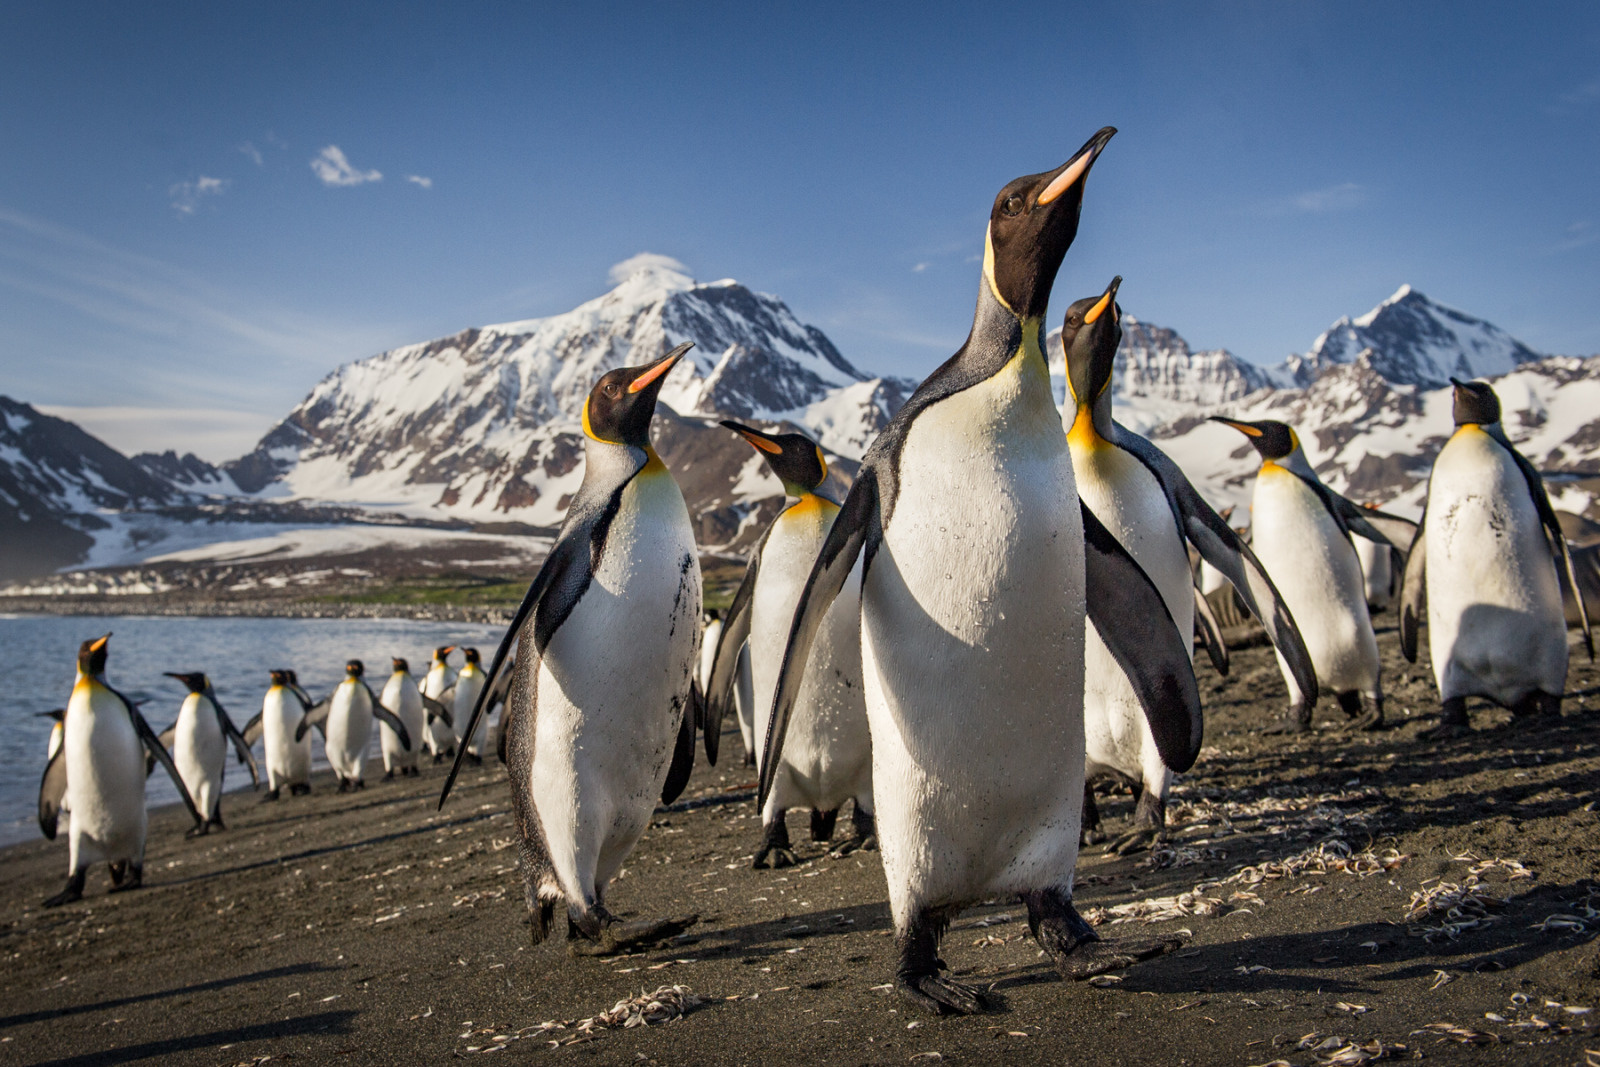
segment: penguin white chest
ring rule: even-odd
[[[1513,457],[1483,430],[1470,426],[1460,428],[1440,452],[1431,479],[1424,534],[1430,653],[1442,698],[1479,695],[1511,704],[1535,689],[1559,694],[1565,682],[1568,656],[1565,617],[1555,564],[1527,484]]]
[[[870,809],[870,741],[861,681],[860,606],[860,567],[859,562],[829,609],[814,642],[787,729],[782,758],[767,805],[771,812],[798,805],[831,811],[846,799],[861,796]],[[781,515],[767,538],[759,565],[751,612],[750,638],[752,685],[756,711],[755,736],[765,739],[780,669],[795,613],[812,567],[839,509],[815,497],[807,497]]]
[[[143,748],[126,708],[115,694],[97,683],[81,681],[74,688],[65,719],[63,745],[67,768],[67,807],[70,812],[70,841],[74,868],[101,859],[114,863],[126,859],[142,861],[147,816],[145,806],[145,760]]]
[[[1082,692],[1084,636],[1083,531],[1071,460],[1042,364],[1036,355],[1019,355],[996,376],[925,408],[911,424],[898,462],[899,492],[862,592],[863,665],[872,735],[874,787],[886,871],[896,920],[917,904],[959,903],[987,893],[1069,882],[1077,851],[1083,768]]]
[[[1314,489],[1295,474],[1271,462],[1258,473],[1252,504],[1252,546],[1298,626],[1322,688],[1329,692],[1378,692],[1379,658],[1366,604],[1365,579],[1354,548]],[[1280,655],[1279,663],[1293,695],[1293,683]]]
[[[264,698],[262,712],[262,737],[270,788],[275,789],[286,783],[303,783],[309,781],[310,741],[309,736],[296,743],[294,735],[304,712],[297,699],[284,686],[273,686]]]
[[[623,488],[588,588],[553,635],[538,665],[534,754],[530,787],[556,874],[570,900],[593,902],[638,839],[660,794],[688,696],[696,657],[701,607],[700,571],[687,511],[681,493],[665,469],[652,464]]]
[[[172,756],[180,775],[202,815],[211,817],[220,798],[226,754],[226,742],[215,707],[204,694],[190,693],[181,706],[174,732]]]
[[[1132,556],[1159,591],[1180,635],[1193,631],[1193,580],[1187,553],[1165,493],[1158,480],[1134,455],[1105,441],[1071,443],[1079,497]],[[1166,775],[1136,691],[1090,622],[1086,636],[1084,709],[1087,753],[1091,774],[1107,768],[1159,788]]]
[[[332,698],[326,725],[325,751],[331,767],[343,778],[354,780],[362,778],[364,755],[370,739],[373,722],[371,699],[366,687],[358,681],[346,680],[337,687]]]
[[[398,733],[386,724],[380,723],[380,751],[387,771],[395,767],[415,767],[428,725],[420,688],[408,673],[396,671],[386,683],[381,698],[381,703],[397,717],[405,727],[411,743],[409,751],[405,748]]]

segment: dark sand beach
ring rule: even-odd
[[[1381,635],[1393,728],[1373,735],[1340,732],[1325,701],[1318,734],[1290,740],[1261,734],[1285,694],[1269,650],[1238,650],[1229,679],[1196,665],[1208,709],[1207,749],[1173,794],[1169,848],[1120,858],[1091,847],[1079,865],[1077,901],[1106,937],[1191,931],[1183,949],[1092,983],[1063,983],[1039,956],[1015,900],[973,906],[946,935],[942,955],[959,978],[988,988],[996,1008],[978,1017],[934,1019],[888,993],[895,956],[878,854],[832,858],[806,838],[803,812],[790,817],[802,865],[779,871],[749,869],[759,827],[736,735],[724,739],[724,767],[699,766],[678,810],[660,812],[612,893],[613,911],[638,917],[699,912],[702,922],[674,945],[620,959],[571,958],[560,938],[533,948],[527,936],[502,767],[468,770],[443,813],[433,810],[445,770],[429,766],[420,781],[384,782],[374,769],[364,792],[338,796],[320,779],[314,796],[258,805],[248,793],[224,801],[230,831],[189,842],[177,811],[155,812],[143,891],[108,897],[104,867],[94,870],[83,902],[42,910],[66,875],[66,844],[37,841],[8,848],[0,872],[0,1063],[413,1064],[484,1054],[540,1062],[701,1064],[809,1063],[1358,1064],[1378,1057],[1469,1064],[1584,1064],[1600,1038],[1600,695],[1570,699],[1560,722],[1513,721],[1503,710],[1475,710],[1472,737],[1436,744],[1419,738],[1434,708],[1431,676],[1401,661],[1392,631]],[[705,1000],[678,1021],[583,1031],[576,1025],[643,991],[676,984]],[[1595,690],[1600,673],[1576,652],[1568,692]],[[1114,836],[1132,814],[1127,794],[1100,798]]]

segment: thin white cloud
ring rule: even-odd
[[[1267,202],[1259,206],[1260,213],[1273,216],[1290,215],[1323,214],[1354,209],[1367,201],[1367,191],[1362,185],[1352,182],[1345,182],[1339,184],[1302,192]]]
[[[310,161],[310,167],[325,185],[343,187],[379,181],[384,177],[377,169],[363,171],[356,168],[350,163],[341,149],[334,144],[323,148],[319,154]]]
[[[921,273],[926,271],[931,264],[925,261],[923,262],[919,262],[911,267],[911,272],[916,273]]]
[[[259,167],[263,166],[264,160],[261,152],[251,141],[246,141],[238,146],[239,152],[251,160]]]
[[[203,198],[222,194],[228,183],[226,179],[220,179],[202,175],[194,181],[179,182],[169,187],[168,193],[173,207],[182,214],[193,215],[199,207]]]
[[[1562,102],[1569,105],[1582,106],[1600,102],[1600,78],[1594,78],[1578,86],[1562,96]]]
[[[642,252],[614,264],[609,271],[609,279],[614,284],[619,284],[634,274],[657,271],[674,273],[688,277],[692,277],[690,270],[681,262],[670,256],[648,252]]]
[[[405,181],[415,184],[424,189],[431,189],[434,181],[429,177],[417,175],[405,175]]]
[[[264,306],[256,299],[238,297],[161,261],[120,249],[77,232],[0,206],[0,286],[74,311],[60,320],[79,332],[75,352],[88,344],[118,356],[102,360],[106,381],[92,375],[73,387],[89,403],[117,390],[112,382],[138,351],[146,355],[137,376],[141,395],[126,394],[121,403],[138,403],[178,392],[205,397],[219,407],[237,409],[262,402],[263,381],[290,383],[282,387],[298,391],[304,381],[356,353],[377,351],[393,343],[392,328],[338,323]],[[26,380],[34,368],[0,358],[0,376]],[[93,360],[80,351],[73,356],[88,371]],[[200,365],[209,371],[197,377]]]

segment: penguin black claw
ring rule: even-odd
[[[1181,947],[1186,941],[1180,937],[1165,938],[1098,940],[1080,946],[1071,955],[1055,961],[1056,969],[1062,976],[1071,980],[1082,980],[1130,966],[1135,963],[1169,953]]]
[[[612,921],[602,926],[599,939],[590,939],[569,917],[569,953],[574,956],[589,956],[596,957],[625,954],[654,946],[679,936],[699,921],[699,914],[684,917],[626,922]]]
[[[82,899],[87,873],[87,869],[81,869],[70,875],[66,887],[59,893],[42,902],[42,906],[48,908],[59,907]]]

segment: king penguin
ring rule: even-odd
[[[485,685],[486,676],[482,668],[478,649],[471,647],[463,648],[464,664],[458,673],[450,690],[451,708],[456,723],[465,724]],[[479,719],[471,737],[463,736],[459,742],[465,747],[468,757],[476,764],[481,764],[487,740],[488,721],[486,716]]]
[[[939,938],[963,906],[995,896],[1021,896],[1035,937],[1062,975],[1082,978],[1176,946],[1171,938],[1139,943],[1101,941],[1071,902],[1084,787],[1083,683],[1086,606],[1118,658],[1141,665],[1135,679],[1153,718],[1156,743],[1168,765],[1185,770],[1199,753],[1199,699],[1186,646],[1150,579],[1081,504],[1042,346],[1042,324],[1055,275],[1077,232],[1085,176],[1115,131],[1107,126],[1055,170],[1018,178],[1001,189],[991,209],[973,327],[962,348],[921,384],[868,450],[810,574],[793,623],[762,751],[760,801],[770,795],[811,651],[833,602],[861,561],[862,662],[872,748],[877,825],[899,954],[895,985],[902,995],[931,1012],[975,1013],[986,1005],[979,991],[940,976]]]
[[[417,683],[410,673],[408,661],[403,658],[392,658],[393,669],[377,703],[396,717],[411,738],[423,737],[430,728],[430,715],[424,704],[423,695]],[[402,744],[400,731],[385,724],[380,728],[380,750],[387,780],[394,777],[396,769],[404,776],[419,776],[418,753],[410,744]]]
[[[310,740],[302,735],[297,740],[297,728],[314,704],[299,687],[291,670],[275,669],[269,672],[270,686],[263,699],[262,710],[247,723],[242,732],[247,745],[262,739],[269,787],[261,802],[278,801],[283,786],[288,785],[292,796],[310,793]]]
[[[212,829],[226,830],[220,810],[228,746],[231,742],[237,752],[240,763],[248,766],[254,784],[259,787],[259,776],[249,745],[218,700],[207,676],[200,672],[166,672],[166,676],[180,681],[188,690],[172,730],[171,753],[190,794],[205,817],[205,823],[191,832],[191,836],[204,835]]]
[[[105,681],[108,635],[82,644],[78,654],[76,679],[65,714],[62,746],[50,760],[41,781],[39,812],[41,830],[48,839],[56,838],[58,816],[66,809],[69,820],[69,877],[64,890],[43,903],[50,908],[81,899],[89,865],[100,860],[109,864],[114,893],[141,886],[148,819],[145,803],[146,753],[164,765],[197,828],[205,823],[172,758],[133,703]]]
[[[425,734],[428,751],[436,763],[446,756],[453,757],[459,740],[454,727],[454,694],[450,691],[456,681],[456,671],[448,665],[448,657],[456,646],[442,646],[434,649],[432,661],[420,687],[423,698],[444,708],[449,714],[441,714],[432,706],[427,707],[427,727]]]
[[[473,733],[513,641],[519,644],[503,726],[507,731],[508,774],[520,844],[520,862],[535,944],[548,936],[557,902],[567,905],[569,948],[576,954],[612,953],[674,937],[697,917],[621,922],[605,908],[606,890],[647,826],[657,802],[670,803],[682,790],[693,764],[695,719],[692,694],[702,604],[700,568],[687,506],[677,484],[650,444],[649,430],[662,380],[691,345],[684,343],[647,365],[615,369],[600,377],[582,408],[586,463],[584,477],[549,556],[531,584],[490,666],[490,679],[463,733]],[[442,807],[466,753],[460,749],[439,800]]]
[[[389,726],[404,751],[411,751],[414,739],[406,725],[379,701],[366,681],[362,661],[353,659],[346,663],[346,676],[327,697],[313,706],[296,729],[296,741],[303,739],[311,726],[316,725],[323,731],[325,756],[339,781],[339,793],[364,788],[365,752],[369,744],[374,718]]]
[[[1570,588],[1578,589],[1571,554],[1537,469],[1511,445],[1503,430],[1499,398],[1487,383],[1452,379],[1455,432],[1440,451],[1431,474],[1421,528],[1405,571],[1401,613],[1402,652],[1415,663],[1421,611],[1427,610],[1431,661],[1442,704],[1437,737],[1459,736],[1467,731],[1466,699],[1474,695],[1493,701],[1519,715],[1559,715],[1568,666],[1567,627],[1559,573],[1565,571]],[[1580,601],[1580,620],[1590,658],[1594,655],[1589,621]]]
[[[1069,306],[1061,335],[1068,388],[1076,408],[1067,434],[1079,497],[1155,584],[1180,633],[1194,632],[1197,596],[1186,542],[1194,543],[1201,559],[1236,588],[1243,603],[1262,623],[1303,690],[1316,693],[1315,671],[1295,623],[1261,564],[1162,450],[1113,420],[1112,385],[1115,356],[1121,340],[1118,277],[1098,296],[1081,299]],[[1134,686],[1091,620],[1086,637],[1084,709],[1088,779],[1112,775],[1131,782],[1138,797],[1133,829],[1110,847],[1122,854],[1155,844],[1164,834],[1166,801],[1175,771],[1164,762]],[[1086,784],[1084,803],[1084,840],[1097,840],[1098,813]]]
[[[1307,461],[1295,430],[1280,421],[1245,422],[1215,416],[1211,419],[1244,433],[1262,459],[1253,493],[1251,545],[1284,598],[1309,650],[1319,688],[1333,694],[1353,727],[1372,730],[1384,723],[1379,654],[1367,606],[1365,578],[1351,535],[1356,534],[1383,545],[1408,551],[1416,526],[1407,520],[1357,505],[1325,486]],[[1277,659],[1291,698],[1288,713],[1270,732],[1302,732],[1310,730],[1316,691],[1302,681],[1279,651]]]
[[[860,570],[857,566],[834,601],[811,648],[805,679],[798,693],[773,781],[762,808],[763,840],[752,861],[755,868],[792,866],[796,861],[784,818],[789,807],[810,808],[813,841],[830,841],[841,803],[853,799],[853,836],[832,850],[839,855],[876,846],[873,812],[871,741],[862,686],[860,630]],[[720,737],[721,723],[737,696],[739,656],[748,646],[757,715],[755,732],[764,736],[791,623],[813,563],[840,508],[818,491],[829,469],[815,441],[800,433],[769,434],[726,419],[721,425],[741,435],[757,451],[794,501],[776,516],[752,552],[742,582],[727,612],[706,695],[706,741]]]

